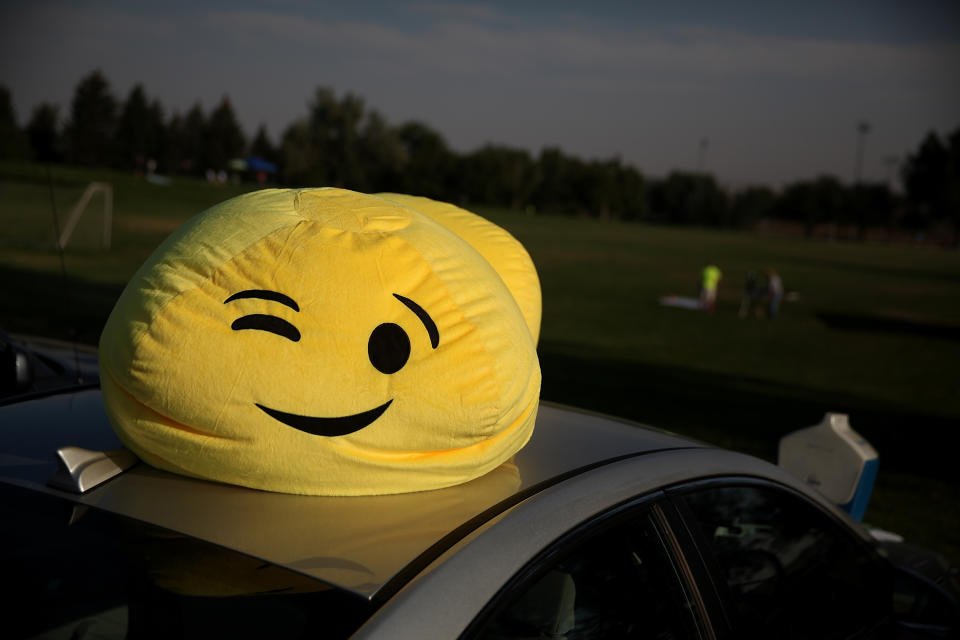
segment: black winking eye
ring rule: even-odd
[[[368,354],[371,364],[379,371],[385,374],[391,374],[400,370],[408,360],[411,350],[411,343],[405,331],[398,325],[391,323],[383,323],[376,327],[371,333],[368,343]]]
[[[290,323],[278,317],[269,315],[259,314],[251,314],[239,318],[232,323],[231,328],[234,330],[245,330],[250,329],[266,331],[282,336],[294,342],[298,342],[301,337],[299,330]]]

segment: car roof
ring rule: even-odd
[[[385,585],[409,573],[408,566],[427,563],[476,527],[537,491],[591,468],[629,457],[660,451],[703,447],[707,446],[657,429],[548,403],[541,403],[532,439],[510,462],[469,483],[434,491],[370,497],[312,497],[266,492],[170,474],[142,463],[102,485],[78,496],[47,485],[57,469],[55,450],[66,445],[104,451],[122,447],[109,424],[98,388],[88,388],[20,401],[0,407],[0,482],[32,489],[201,539],[298,572],[368,599],[375,598]]]

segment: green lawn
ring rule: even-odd
[[[544,377],[543,398],[638,420],[775,460],[778,438],[791,430],[818,422],[827,410],[849,412],[853,426],[880,450],[881,469],[867,521],[938,548],[960,564],[960,477],[949,442],[960,420],[960,252],[925,248],[817,242],[794,238],[604,222],[476,208],[477,212],[508,228],[528,247],[540,274],[544,297],[544,320],[539,350]],[[252,187],[211,185],[195,180],[178,180],[165,188],[125,174],[56,168],[50,181],[42,167],[0,164],[0,273],[8,295],[0,297],[0,328],[96,341],[107,314],[126,280],[159,242],[182,221],[206,207]],[[108,180],[114,187],[113,247],[107,253],[99,249],[100,207],[96,199],[85,214],[64,255],[67,277],[64,281],[54,242],[50,185],[61,223],[89,181]],[[775,267],[797,300],[784,302],[779,320],[736,317],[747,271]],[[699,271],[710,260],[723,270],[717,311],[712,314],[660,306],[659,297],[669,294],[696,296]]]

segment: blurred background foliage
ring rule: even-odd
[[[364,192],[383,191],[407,192],[466,205],[487,205],[540,213],[745,230],[764,223],[812,236],[865,240],[869,234],[958,245],[960,231],[960,127],[944,138],[931,131],[900,166],[903,193],[892,188],[893,175],[885,182],[843,182],[828,174],[798,181],[775,190],[761,184],[727,189],[702,171],[674,171],[663,177],[649,177],[617,158],[584,160],[549,146],[535,155],[524,149],[491,144],[463,153],[450,148],[441,134],[420,121],[392,125],[360,97],[350,93],[339,96],[330,88],[317,88],[305,115],[287,126],[275,142],[261,125],[251,138],[241,128],[228,96],[208,113],[197,103],[186,114],[170,113],[138,83],[123,100],[116,98],[101,71],[93,71],[77,84],[67,115],[61,116],[59,105],[44,103],[34,106],[30,119],[22,128],[15,120],[10,92],[0,86],[0,159],[109,167],[168,176],[196,176],[232,171],[235,178],[289,186],[335,185]],[[233,170],[230,162],[242,157],[262,159],[274,168],[258,176]]]

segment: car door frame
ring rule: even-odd
[[[589,468],[543,487],[537,487],[524,499],[468,532],[404,584],[393,590],[374,616],[359,630],[355,637],[368,640],[384,638],[461,637],[514,576],[572,530],[613,509],[654,494],[665,488],[712,476],[741,476],[772,477],[790,484],[792,477],[767,462],[737,452],[702,448],[660,450],[623,458]],[[727,637],[724,624],[714,622],[716,598],[710,592],[702,592],[710,633],[721,639]],[[694,580],[702,578],[696,555],[687,551],[690,541],[674,533]],[[668,524],[673,517],[670,508],[662,507]]]
[[[696,553],[699,563],[705,570],[713,592],[720,602],[719,610],[724,612],[724,621],[729,631],[734,635],[738,635],[734,598],[712,550],[711,544],[698,526],[696,517],[691,507],[684,502],[683,496],[703,489],[721,487],[758,487],[775,490],[796,498],[812,508],[829,522],[834,530],[840,533],[892,574],[896,569],[878,550],[878,544],[858,525],[851,526],[851,521],[845,520],[843,513],[822,500],[818,500],[792,486],[777,482],[771,479],[737,474],[698,479],[665,488],[665,492],[679,519],[675,524],[678,529],[682,528],[689,537],[693,546],[690,553]],[[891,612],[888,624],[896,624]]]

